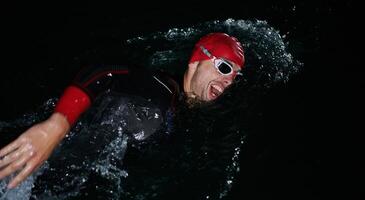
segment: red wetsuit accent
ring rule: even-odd
[[[81,70],[77,77],[73,80],[73,84],[67,87],[57,104],[54,111],[63,114],[67,119],[70,125],[73,126],[83,112],[84,113],[90,106],[93,100],[100,92],[93,88],[98,85],[98,81],[103,81],[106,77],[110,75],[121,74],[128,74],[127,68],[113,65],[109,66],[103,65],[91,65],[93,66],[88,66]]]
[[[91,104],[91,100],[89,96],[83,91],[79,88],[75,86],[70,86],[68,87],[67,87],[55,108],[55,112],[58,112],[64,115],[67,119],[70,125],[72,126],[83,112],[88,109]]]
[[[177,83],[170,78],[165,74],[161,72],[154,72],[141,68],[132,68],[130,71],[126,66],[112,65],[90,65],[81,70],[72,83],[64,92],[56,106],[55,111],[64,114],[72,127],[78,119],[91,105],[97,97],[106,93],[109,91],[117,92],[121,94],[132,95],[148,99],[164,113],[170,108],[174,106],[174,102],[179,91]]]

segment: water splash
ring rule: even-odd
[[[261,20],[240,20],[228,19],[226,20],[217,20],[205,22],[189,27],[172,28],[164,32],[159,32],[130,39],[124,44],[131,49],[129,57],[138,56],[138,65],[147,66],[153,69],[162,69],[172,74],[179,75],[184,73],[193,46],[198,39],[209,32],[224,32],[236,37],[244,46],[246,60],[243,80],[236,86],[231,88],[218,103],[223,107],[234,107],[237,111],[219,111],[215,112],[208,108],[207,114],[202,117],[202,110],[196,111],[196,115],[189,110],[187,116],[180,119],[188,122],[191,118],[191,124],[182,123],[183,130],[189,130],[188,134],[184,131],[177,130],[174,134],[181,134],[180,143],[175,146],[180,155],[175,157],[179,162],[179,166],[171,164],[171,168],[175,168],[174,173],[168,174],[160,172],[155,172],[160,178],[164,176],[171,176],[177,186],[189,188],[188,183],[196,185],[191,190],[202,190],[193,192],[187,189],[179,193],[187,199],[199,196],[203,199],[222,199],[226,197],[234,184],[240,168],[238,160],[240,153],[244,148],[244,141],[247,131],[238,131],[241,134],[235,134],[239,129],[245,130],[249,118],[260,114],[255,111],[256,101],[269,89],[279,83],[287,83],[292,75],[298,73],[304,64],[297,60],[288,49],[289,44],[278,30],[276,30],[265,21]],[[218,114],[228,117],[235,116],[230,124],[224,117],[220,120],[221,126],[226,126],[236,130],[221,129],[215,123]],[[146,191],[139,191],[138,196],[154,200],[153,194],[158,194],[158,189]],[[220,171],[214,171],[216,180],[206,179],[203,175],[211,172],[210,168],[218,168]],[[219,135],[219,129],[226,135],[226,143],[222,138],[212,139],[210,135]],[[183,180],[176,178],[176,174],[182,173],[186,175]],[[195,174],[190,183],[188,173]],[[150,180],[150,185],[158,185],[156,181]],[[217,160],[211,155],[217,155],[221,160]],[[223,143],[221,146],[217,145],[218,140]],[[140,49],[144,49],[145,54],[141,54]],[[227,153],[222,155],[218,152],[223,151]],[[194,127],[198,123],[201,128]],[[163,187],[163,183],[159,183],[159,187]],[[193,168],[199,168],[198,172]],[[218,105],[216,110],[220,110]],[[149,174],[151,176],[157,178],[156,176]]]
[[[63,141],[37,176],[33,175],[20,186],[23,199],[63,199],[99,197],[105,199],[176,199],[180,198],[222,199],[226,197],[235,183],[237,175],[240,171],[239,155],[244,149],[246,134],[245,127],[247,116],[243,117],[253,105],[254,97],[247,98],[253,89],[272,87],[275,83],[288,81],[291,74],[298,72],[302,65],[287,50],[288,43],[284,41],[284,37],[264,20],[242,20],[227,19],[206,22],[189,27],[173,28],[166,31],[132,38],[122,42],[130,57],[139,65],[165,70],[173,74],[183,74],[194,43],[202,36],[209,32],[225,32],[238,38],[245,47],[246,64],[242,86],[235,88],[240,91],[239,96],[228,93],[224,105],[231,103],[238,109],[234,113],[225,110],[224,114],[207,109],[206,115],[204,109],[189,111],[189,117],[180,118],[182,125],[174,129],[169,128],[169,134],[158,128],[162,123],[163,115],[154,108],[147,105],[131,103],[120,98],[106,97],[93,108],[81,119]],[[36,112],[24,115],[12,122],[0,122],[0,132],[8,132],[29,126],[46,118],[51,112],[57,99],[50,99]],[[11,191],[5,190],[5,183],[2,179],[0,183],[0,199],[8,199]]]
[[[0,181],[0,200],[14,200],[12,199],[21,200],[28,200],[30,197],[32,193],[32,189],[34,186],[35,181],[37,177],[43,173],[48,167],[48,162],[45,162],[43,165],[24,181],[15,188],[13,189],[7,189],[7,185],[10,181],[11,180],[16,177],[17,173],[17,172],[7,177]]]
[[[172,28],[164,32],[159,32],[144,36],[140,36],[127,40],[126,44],[128,48],[131,48],[131,56],[139,56],[138,65],[149,66],[153,68],[163,69],[171,73],[182,73],[186,68],[188,59],[191,53],[192,47],[199,38],[210,32],[224,32],[234,36],[243,44],[245,52],[246,62],[247,79],[260,79],[261,83],[267,87],[271,87],[273,83],[282,81],[287,82],[291,74],[297,73],[304,64],[294,59],[291,53],[287,51],[288,42],[285,42],[279,31],[270,26],[266,21],[258,20],[240,20],[229,19],[225,20],[218,20],[201,23],[191,27],[176,28]],[[147,46],[146,55],[141,54],[140,49]],[[133,52],[134,49],[139,52]]]

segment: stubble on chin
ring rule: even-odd
[[[185,100],[186,103],[189,108],[192,108],[200,106],[206,103],[206,102],[196,96],[187,96]]]

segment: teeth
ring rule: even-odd
[[[213,87],[221,93],[223,92],[223,89],[220,87],[216,85],[212,85],[212,87]]]

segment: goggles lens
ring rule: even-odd
[[[219,72],[224,75],[229,75],[234,72],[233,67],[229,62],[223,59],[219,58],[217,58],[210,53],[205,47],[201,46],[200,47],[200,48],[204,54],[208,56],[209,58],[213,59],[214,65]],[[238,71],[235,71],[236,75],[240,75],[242,74]]]
[[[215,59],[214,62],[215,67],[216,67],[221,74],[228,75],[232,73],[233,72],[233,68],[229,62],[228,64],[228,62],[221,59]]]

